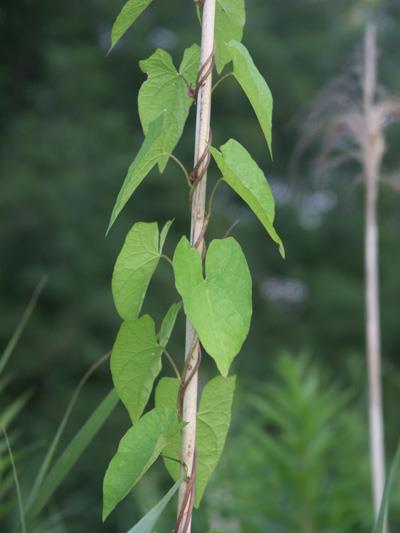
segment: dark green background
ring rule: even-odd
[[[155,170],[140,187],[106,240],[104,234],[112,207],[127,168],[142,140],[135,96],[145,77],[138,67],[138,61],[149,56],[157,46],[165,46],[178,62],[184,48],[199,40],[199,28],[191,0],[156,0],[110,56],[106,56],[112,22],[122,2],[101,0],[58,2],[51,0],[2,0],[0,7],[0,333],[0,347],[6,344],[38,280],[46,273],[50,279],[10,366],[13,378],[5,403],[27,388],[33,391],[32,399],[16,423],[20,442],[34,444],[37,451],[19,467],[23,485],[28,483],[76,385],[85,370],[112,346],[119,322],[111,299],[110,280],[116,255],[132,222],[175,219],[166,250],[172,253],[179,234],[189,231],[186,185],[178,169],[171,162],[161,177]],[[380,80],[389,91],[400,93],[400,7],[398,1],[326,0],[247,0],[247,23],[244,40],[274,94],[274,162],[269,158],[257,121],[240,90],[230,78],[217,89],[213,103],[213,143],[218,146],[232,136],[245,145],[264,170],[277,196],[277,227],[288,253],[284,262],[258,222],[224,185],[218,193],[208,238],[222,235],[238,217],[240,221],[233,232],[247,255],[254,282],[254,319],[248,339],[232,370],[239,375],[239,391],[234,428],[240,434],[246,411],[240,408],[248,391],[269,380],[276,357],[285,350],[295,355],[306,349],[333,379],[357,392],[360,416],[365,418],[363,302],[363,190],[354,182],[352,169],[342,170],[322,181],[315,178],[312,149],[305,157],[295,178],[288,171],[304,114],[321,86],[348,66],[360,50],[365,23],[370,16],[379,24]],[[54,498],[49,513],[59,510],[66,532],[125,531],[169,484],[161,470],[157,468],[103,527],[100,521],[102,475],[119,439],[128,426],[128,418],[120,408]],[[388,455],[392,456],[400,431],[398,404],[400,386],[399,239],[400,221],[399,194],[382,187],[379,206],[385,403]],[[66,435],[65,443],[112,385],[109,372],[104,366],[85,388]],[[152,283],[144,309],[159,321],[171,302],[177,300],[169,267],[161,265]],[[194,116],[193,112],[176,153],[190,168],[193,149]],[[393,128],[385,168],[393,171],[400,166],[399,129]],[[173,337],[171,351],[181,358],[183,326],[182,318]],[[227,453],[236,464],[238,457],[233,436]],[[214,365],[205,359],[203,376],[215,374]],[[242,531],[279,531],[265,525],[256,529],[242,525]],[[268,506],[262,504],[255,509],[262,521]],[[207,503],[199,523],[207,524]],[[246,471],[248,485],[258,472]],[[265,494],[269,506],[275,496]],[[218,177],[214,167],[210,179]]]

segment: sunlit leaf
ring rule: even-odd
[[[272,155],[272,123],[273,101],[271,92],[265,80],[255,65],[246,47],[241,43],[235,40],[229,42],[229,49],[233,62],[233,71],[236,78],[250,102],[255,112],[265,137]]]
[[[283,244],[274,227],[275,207],[275,202],[270,188],[263,172],[252,158],[248,152],[241,144],[231,138],[229,141],[220,148],[221,152],[211,146],[211,153],[218,166],[223,178],[232,188],[249,206],[260,221],[274,242],[278,244],[281,255],[285,255]]]
[[[239,351],[248,333],[252,311],[251,292],[251,278],[245,257],[238,243],[231,237],[220,240],[213,240],[208,249],[205,262],[205,279],[203,278],[201,258],[198,250],[191,246],[184,236],[180,241],[176,249],[173,260],[176,287],[183,300],[185,312],[193,324],[205,349],[215,361],[222,375],[227,376],[232,361]]]
[[[181,424],[178,423],[175,410],[159,408],[146,413],[134,426],[130,428],[121,440],[117,451],[110,463],[106,472],[103,485],[103,521],[107,518],[115,507],[132,489],[154,462],[171,439],[180,430]]]
[[[182,134],[189,110],[194,100],[189,94],[187,83],[194,86],[197,72],[199,68],[200,52],[198,45],[194,45],[185,50],[182,62],[178,72],[173,64],[171,56],[166,51],[159,49],[151,56],[139,63],[141,70],[148,75],[148,79],[142,85],[139,92],[138,101],[139,115],[145,135],[149,132],[150,123],[164,110],[168,111],[163,131],[162,146],[165,154],[172,153]],[[168,156],[163,156],[159,162],[160,172],[164,170],[168,160]]]

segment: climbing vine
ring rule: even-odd
[[[270,151],[272,147],[272,96],[268,86],[241,40],[245,21],[245,0],[194,0],[194,10],[202,24],[200,45],[194,44],[185,50],[178,69],[167,51],[159,49],[138,64],[147,77],[139,91],[138,106],[144,140],[128,171],[113,208],[107,232],[138,187],[155,166],[162,173],[170,161],[178,165],[187,182],[191,211],[190,239],[183,235],[177,244],[172,259],[162,252],[172,221],[168,221],[161,227],[155,222],[136,222],[129,231],[116,262],[112,279],[112,292],[116,308],[122,320],[111,354],[111,374],[117,394],[128,411],[132,424],[121,440],[104,477],[103,520],[107,518],[160,456],[175,483],[164,497],[131,531],[151,532],[156,520],[179,489],[178,515],[175,532],[190,532],[193,506],[198,508],[209,480],[219,461],[229,428],[236,377],[228,375],[230,368],[248,334],[252,312],[252,282],[246,259],[238,242],[231,236],[212,240],[206,247],[205,236],[212,212],[213,200],[222,181],[229,185],[251,209],[284,256],[284,246],[274,227],[275,204],[270,188],[262,170],[238,141],[230,139],[218,149],[212,145],[210,122],[212,77],[214,68],[219,76],[214,87],[229,76],[234,77],[246,95],[255,113]],[[140,315],[148,286],[161,260],[166,260],[172,267],[179,302],[172,303],[158,329],[150,315]],[[197,109],[195,158],[194,168],[189,171],[173,153],[182,135],[188,115],[195,105]],[[128,0],[112,26],[112,49],[153,0]],[[178,316],[182,311],[187,317],[185,360],[183,366],[168,350],[168,342]],[[214,360],[219,374],[204,386],[197,408],[197,380],[202,350]],[[206,189],[207,172],[212,159],[220,175],[207,198]],[[164,363],[170,365],[175,377],[159,377]],[[154,407],[143,415],[154,387],[155,391]],[[227,64],[230,72],[222,73]]]

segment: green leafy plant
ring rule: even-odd
[[[190,532],[193,506],[199,506],[207,484],[221,456],[229,426],[236,379],[228,373],[248,334],[252,312],[252,282],[246,259],[238,242],[231,236],[212,240],[206,247],[205,236],[212,212],[214,198],[221,182],[228,184],[251,209],[284,256],[284,246],[274,227],[275,207],[273,195],[262,170],[238,141],[231,139],[218,149],[213,146],[210,125],[213,69],[219,74],[231,62],[234,69],[218,78],[214,89],[228,76],[233,76],[242,88],[254,110],[270,151],[272,147],[272,97],[268,86],[241,40],[245,21],[245,0],[195,0],[194,5],[201,24],[201,43],[185,49],[180,67],[176,69],[169,54],[163,50],[157,50],[147,59],[140,62],[140,67],[147,77],[139,92],[138,105],[144,140],[127,173],[112,212],[107,232],[138,187],[154,167],[162,173],[170,159],[178,165],[186,179],[191,207],[190,239],[183,236],[177,244],[173,258],[165,256],[163,249],[172,221],[168,221],[160,230],[157,223],[136,222],[130,230],[116,262],[112,282],[112,290],[116,308],[123,321],[111,354],[111,372],[116,391],[127,410],[133,424],[122,439],[105,475],[103,517],[104,521],[117,505],[132,489],[160,455],[174,481],[180,484],[176,532]],[[158,332],[153,319],[148,315],[141,315],[142,304],[151,279],[161,258],[167,260],[172,267],[177,291],[182,300],[169,308]],[[190,110],[196,102],[195,167],[190,171],[173,153],[182,135]],[[113,24],[111,49],[144,11],[152,0],[128,0]],[[168,341],[182,304],[187,319],[184,369],[167,350]],[[205,384],[197,410],[198,377],[201,355],[201,347],[212,357],[221,375]],[[162,367],[163,354],[172,367],[177,378],[163,378],[155,385],[155,407],[144,413]],[[213,157],[220,174],[207,198],[207,171]]]
[[[245,389],[237,419],[219,474],[212,484],[206,502],[213,525],[231,532],[257,533],[261,531],[286,533],[327,532],[334,530],[339,533],[370,532],[373,515],[370,503],[370,473],[365,421],[358,400],[352,390],[338,386],[318,363],[305,354],[298,355],[282,354],[274,363],[268,383],[253,383]]]

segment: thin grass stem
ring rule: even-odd
[[[24,509],[20,487],[18,475],[14,459],[13,454],[6,430],[4,426],[2,429],[4,436],[12,468],[17,497],[20,517],[20,521],[22,533],[27,533],[25,518]]]

